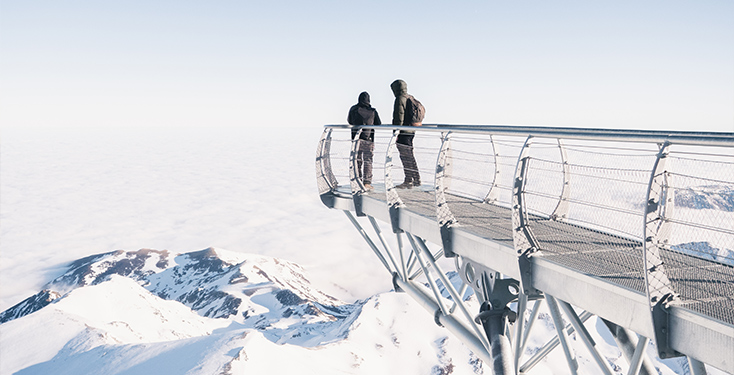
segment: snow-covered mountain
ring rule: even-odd
[[[734,266],[734,250],[723,248],[719,248],[712,246],[708,241],[702,241],[700,242],[691,242],[672,246],[672,249],[685,254]]]
[[[731,186],[723,185],[707,185],[675,190],[675,201],[676,211],[682,211],[680,217],[688,221],[692,220],[699,225],[709,226],[713,228],[721,228],[724,232],[734,230],[734,190]],[[672,235],[671,242],[675,244],[671,249],[690,255],[705,259],[727,264],[734,265],[734,244],[728,236],[720,235],[718,231],[711,231],[697,230],[695,226],[679,225]]]
[[[386,292],[349,304],[313,288],[300,265],[276,258],[209,248],[204,250],[182,254],[156,250],[118,251],[86,257],[71,263],[64,273],[45,285],[43,291],[0,313],[0,374],[211,374],[267,373],[360,374],[481,374],[490,372],[480,360],[446,330],[436,325],[432,317],[404,293]],[[592,331],[602,353],[618,374],[626,371],[626,364],[605,328],[594,318],[587,325],[596,324],[597,329]],[[540,312],[540,321],[529,340],[525,355],[531,355],[555,334],[548,312]],[[567,371],[562,354],[545,359],[532,370],[534,374],[562,374]],[[580,350],[576,353],[581,372],[591,374],[599,373],[592,359]],[[463,298],[477,312],[477,299],[469,291]],[[674,374],[669,368],[656,361],[662,374]],[[458,274],[449,272],[452,282],[459,283]]]
[[[675,206],[697,209],[713,209],[728,212],[734,212],[734,188],[724,185],[713,185],[711,186],[702,186],[683,189],[676,189],[675,194]]]
[[[0,374],[92,374],[197,373],[205,374],[238,373],[235,369],[257,373],[280,373],[295,371],[299,373],[390,373],[402,368],[409,373],[482,373],[482,363],[457,340],[435,325],[432,318],[402,293],[386,293],[352,303],[346,303],[314,289],[300,266],[280,259],[210,248],[180,255],[158,250],[118,251],[87,257],[71,263],[65,273],[46,284],[42,291],[3,312],[0,328]]]

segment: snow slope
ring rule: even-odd
[[[167,252],[147,250],[101,254],[73,262],[65,273],[48,283],[44,289],[60,296],[32,312],[27,309],[19,314],[14,307],[2,313],[6,320],[0,327],[1,374],[40,374],[54,373],[89,374],[199,373],[203,374],[244,371],[279,373],[294,371],[301,373],[371,373],[401,370],[406,373],[425,373],[447,368],[481,373],[482,365],[459,341],[446,336],[447,332],[435,325],[430,316],[403,294],[389,293],[348,304],[314,289],[299,266],[279,259],[209,248],[201,251],[173,256]],[[285,361],[273,361],[278,358],[289,358]]]
[[[486,373],[485,365],[459,341],[434,322],[431,316],[405,294],[392,292],[382,293],[350,304],[323,293],[313,286],[300,265],[277,258],[208,248],[204,250],[181,254],[147,249],[126,252],[118,251],[86,257],[70,263],[66,271],[45,285],[42,291],[0,314],[0,374],[224,374],[247,373],[363,374],[386,373],[415,374]],[[590,329],[602,353],[618,374],[626,371],[626,363],[604,327],[597,323],[596,329]],[[525,353],[531,355],[556,333],[547,312],[542,312]],[[533,368],[533,374],[562,374],[567,371],[563,357],[559,351]],[[595,364],[573,335],[581,373],[590,374],[600,373]],[[474,312],[479,310],[475,299],[470,292],[464,298]],[[658,362],[661,374],[674,374],[673,370]],[[452,282],[459,283],[456,272],[449,272]],[[681,372],[680,362],[666,363]],[[55,296],[47,301],[38,296]],[[586,324],[592,328],[596,318]]]

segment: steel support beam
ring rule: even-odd
[[[569,343],[569,337],[567,332],[564,328],[564,325],[561,313],[555,299],[551,295],[546,295],[546,299],[548,303],[548,307],[556,329],[559,340],[563,349],[570,372],[573,375],[578,375],[578,364],[574,352]]]
[[[411,282],[407,282],[399,279],[394,280],[402,290],[417,302],[431,314],[436,317],[439,323],[445,327],[457,337],[478,357],[485,363],[492,363],[492,358],[482,342],[476,335],[472,334],[472,330],[458,320],[451,316],[447,316],[435,313],[440,309],[436,302],[429,297],[422,287],[418,286]]]
[[[614,323],[602,318],[601,320],[609,330],[626,360],[630,363],[630,366],[636,366],[635,361],[641,361],[638,372],[640,375],[657,375],[657,372],[649,358],[645,353],[644,350],[639,354],[640,358],[636,358],[637,352],[641,342],[645,341],[644,349],[649,341],[648,337],[642,336],[639,341],[634,333]]]
[[[558,335],[557,335],[547,343],[520,367],[519,372],[521,374],[526,374],[538,363],[544,358],[560,344],[560,339]],[[584,322],[594,315],[588,312],[583,312],[579,317],[582,322]],[[576,331],[569,323],[564,329],[567,335],[569,335]]]
[[[526,295],[521,290],[518,296],[517,311],[517,319],[515,323],[516,327],[515,328],[516,330],[514,342],[514,367],[515,369],[519,368],[519,362],[521,358],[522,353],[524,349],[523,344],[526,341],[524,335],[525,311],[526,311],[528,299]]]
[[[429,250],[426,246],[422,239],[415,240],[411,234],[406,233],[413,246],[417,257],[422,266],[421,255],[425,256],[427,263],[436,271],[437,275],[445,287],[447,291],[457,305],[467,321],[472,322],[472,317],[469,313],[464,305],[463,305],[461,296],[460,296],[444,273],[434,261]],[[430,283],[431,283],[433,279],[424,267],[424,271]],[[480,337],[481,337],[481,333],[476,326],[472,326]],[[444,310],[448,316],[451,311]]]
[[[646,357],[645,353],[649,340],[647,337],[642,337],[638,342],[634,350],[634,354],[632,356],[629,360],[630,364],[628,375],[637,375],[643,373],[642,371],[651,375],[653,374],[647,369],[643,370],[642,366]]]
[[[393,274],[393,271],[388,264],[384,257],[379,250],[375,244],[361,226],[353,215],[348,211],[343,211],[369,246],[373,251],[378,258],[389,273]]]
[[[515,374],[515,369],[512,352],[512,347],[506,334],[507,312],[503,309],[492,309],[486,301],[480,310],[480,314],[477,316],[476,321],[481,322],[487,336],[490,340],[490,344],[492,359],[492,369],[494,375],[510,375]]]
[[[605,358],[600,354],[596,348],[596,344],[588,331],[581,321],[571,305],[563,301],[557,301],[568,319],[577,332],[577,337],[579,337],[586,347],[587,349],[594,359],[599,367],[605,375],[613,375],[610,367]]]
[[[687,357],[688,362],[689,366],[689,370],[691,375],[706,375],[707,371],[703,362],[697,360],[690,357]]]

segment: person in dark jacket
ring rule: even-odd
[[[405,176],[404,182],[396,187],[402,189],[421,186],[420,176],[413,150],[413,139],[416,134],[412,131],[408,131],[400,130],[396,141]],[[393,82],[390,86],[395,96],[392,123],[394,125],[401,125],[410,126],[414,124],[405,123],[406,107],[408,93],[407,90],[407,83],[399,79]]]
[[[374,190],[371,184],[372,176],[372,167],[374,143],[374,130],[370,129],[363,129],[360,135],[357,156],[357,167],[358,165],[357,175],[361,180],[366,190]],[[370,105],[370,96],[366,91],[359,94],[358,103],[350,108],[347,119],[349,125],[382,125],[377,111]],[[352,140],[356,135],[359,129],[352,129]]]

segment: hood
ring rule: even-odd
[[[393,82],[390,86],[395,96],[396,97],[407,94],[407,84],[404,80],[398,79]]]
[[[370,107],[370,97],[368,93],[366,92],[361,92],[358,99],[358,104],[363,106]]]

